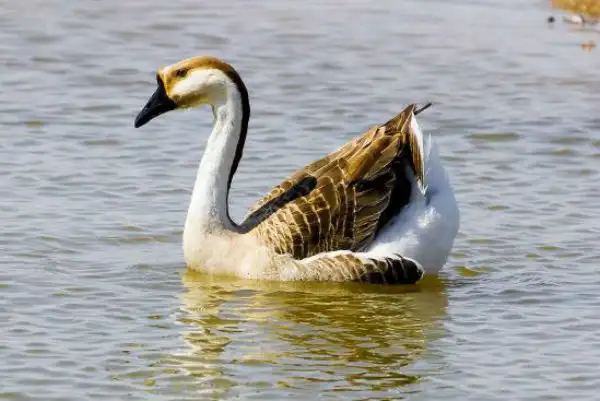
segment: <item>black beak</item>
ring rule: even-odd
[[[156,90],[150,98],[147,103],[137,116],[134,123],[135,128],[139,128],[151,120],[158,116],[176,108],[176,103],[168,97],[162,80],[157,75],[157,80],[158,86]]]

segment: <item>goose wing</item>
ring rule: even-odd
[[[424,174],[422,142],[419,131],[413,123],[415,115],[430,105],[417,110],[416,105],[410,105],[387,123],[374,127],[359,137],[351,141],[336,151],[295,172],[260,200],[250,211],[242,226],[280,253],[288,253],[299,259],[334,250],[361,250],[372,241],[378,230],[408,203],[411,190],[410,180],[406,176],[406,165],[410,166],[418,180],[422,183]]]

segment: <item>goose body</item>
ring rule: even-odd
[[[208,104],[213,108],[214,125],[199,166],[185,224],[183,246],[186,264],[193,269],[254,279],[279,280],[358,281],[389,283],[416,283],[425,273],[435,274],[444,266],[459,227],[459,212],[448,176],[442,165],[436,144],[430,136],[424,137],[415,117],[423,110],[412,104],[385,124],[376,126],[335,151],[295,172],[256,203],[241,224],[231,221],[228,210],[228,194],[232,178],[240,161],[247,131],[250,109],[247,89],[237,72],[228,64],[213,57],[194,57],[160,69],[157,75],[158,88],[135,120],[136,128],[170,110]]]

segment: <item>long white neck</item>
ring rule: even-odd
[[[243,103],[245,101],[233,82],[228,82],[226,91],[221,101],[213,104],[214,124],[212,132],[207,142],[203,157],[200,163],[188,211],[185,228],[185,232],[204,233],[222,230],[229,230],[234,231],[236,226],[230,219],[228,211],[228,197],[230,178],[234,164],[239,141],[244,140],[242,130],[246,130],[248,116],[244,116]]]

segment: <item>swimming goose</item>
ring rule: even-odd
[[[441,162],[436,145],[431,137],[424,138],[415,116],[425,109],[410,105],[386,123],[374,127],[337,150],[295,172],[265,196],[253,207],[240,225],[229,217],[228,196],[231,182],[242,156],[250,115],[248,91],[240,76],[232,66],[219,59],[211,57],[193,57],[160,69],[157,75],[157,89],[134,120],[136,128],[171,110],[210,105],[214,116],[214,125],[199,166],[186,219],[183,237],[184,257],[189,268],[213,273],[234,275],[244,278],[269,280],[354,281],[413,284],[425,274],[436,274],[445,263],[459,227],[459,212],[450,182]]]

